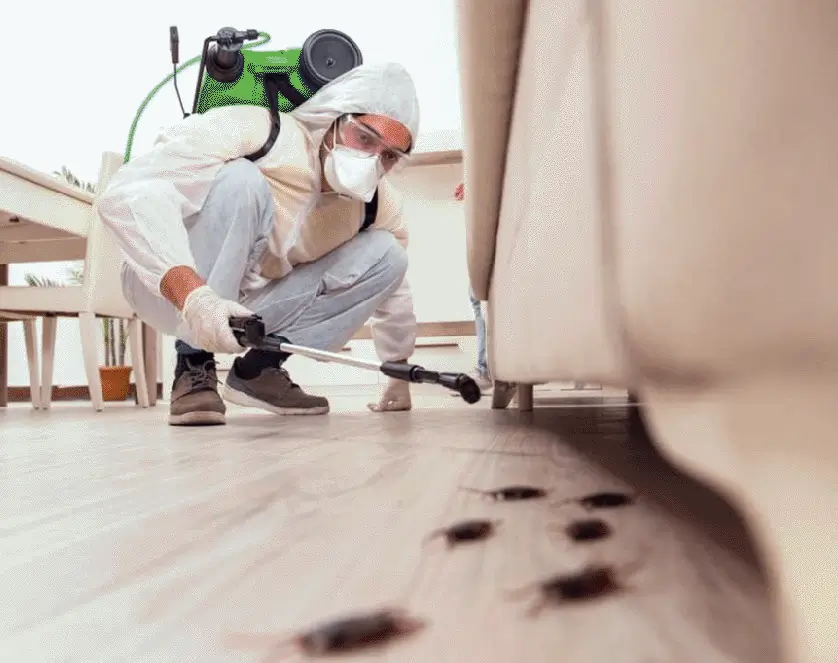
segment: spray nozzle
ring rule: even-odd
[[[207,70],[213,78],[221,82],[231,82],[237,79],[243,70],[244,62],[240,52],[242,48],[244,41],[256,39],[260,36],[257,30],[239,31],[231,27],[226,27],[219,30],[216,36],[206,40],[216,42],[216,48],[207,51],[208,56],[206,62]]]
[[[179,61],[179,39],[178,30],[176,26],[170,26],[170,48],[172,56],[172,64],[177,65]]]
[[[214,39],[219,45],[230,46],[241,45],[245,41],[258,39],[259,35],[258,31],[253,29],[240,31],[230,27],[226,27],[219,30]]]

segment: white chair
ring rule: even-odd
[[[33,409],[39,409],[43,406],[41,382],[38,359],[36,316],[29,316],[21,315],[8,311],[0,310],[0,322],[5,323],[19,321],[23,323],[25,345],[30,382],[30,399]]]
[[[39,393],[39,408],[50,408],[52,387],[57,317],[78,317],[81,330],[82,351],[92,405],[96,411],[102,411],[104,404],[99,368],[98,345],[97,340],[101,335],[97,317],[121,318],[129,321],[129,347],[139,406],[149,407],[149,401],[143,357],[141,323],[122,295],[119,268],[121,262],[118,247],[95,211],[95,200],[90,213],[90,223],[87,241],[83,284],[78,286],[40,287],[0,286],[0,300],[11,319],[26,318],[25,324],[29,323],[29,317],[43,317],[42,356],[40,386],[37,377],[37,363],[30,362],[31,387],[33,395]],[[97,190],[102,191],[123,162],[122,155],[112,152],[104,152],[101,162]],[[34,319],[32,328],[27,328],[27,350],[31,355],[29,337],[34,337]]]

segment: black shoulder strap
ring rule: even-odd
[[[276,81],[277,91],[281,93],[285,99],[291,102],[294,108],[296,108],[304,103],[307,99],[302,93],[293,86],[287,73],[280,73],[276,74],[267,74],[266,79],[269,77]]]
[[[370,202],[365,204],[365,215],[360,231],[364,231],[374,223],[377,217],[378,205],[378,190],[376,190],[375,194]]]
[[[306,101],[301,93],[292,86],[286,73],[279,74],[266,74],[264,78],[265,89],[267,96],[272,119],[272,124],[269,136],[265,144],[256,152],[245,157],[249,160],[254,161],[266,155],[274,145],[279,135],[281,126],[278,108],[278,96],[281,92],[284,97],[293,103],[295,107]]]
[[[272,124],[269,136],[266,142],[258,151],[246,156],[248,160],[254,161],[266,155],[273,146],[280,132],[280,119],[277,113],[272,116]]]

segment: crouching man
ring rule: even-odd
[[[96,201],[101,220],[112,229],[123,252],[122,291],[140,318],[161,332],[177,337],[177,357],[169,420],[172,425],[225,424],[226,401],[282,414],[322,414],[329,411],[328,399],[304,392],[282,366],[288,355],[251,349],[244,354],[229,326],[230,316],[261,315],[268,332],[284,336],[290,343],[336,352],[370,319],[376,351],[382,361],[407,361],[414,350],[417,323],[406,278],[408,233],[402,219],[400,201],[385,177],[403,166],[415,144],[419,120],[418,100],[412,79],[400,64],[362,65],[330,83],[291,113],[280,115],[280,132],[265,154],[273,123],[269,110],[255,106],[227,106],[188,117],[161,133],[150,152],[123,165]],[[412,407],[408,382],[389,380],[379,401],[368,406],[375,411],[405,410]],[[214,353],[239,353],[219,395]]]

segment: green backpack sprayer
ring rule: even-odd
[[[179,40],[177,27],[170,27],[170,45],[174,71],[154,87],[139,108],[130,129],[124,160],[129,162],[135,131],[141,115],[150,101],[165,84],[172,80],[184,118],[189,115],[184,109],[177,83],[177,74],[199,61],[200,65],[192,109],[192,113],[203,113],[213,108],[238,104],[262,106],[270,109],[274,120],[269,140],[258,153],[247,158],[256,159],[266,154],[275,141],[279,131],[279,113],[291,111],[308,99],[327,83],[361,64],[363,60],[361,51],[348,35],[336,30],[324,29],[311,34],[300,47],[277,51],[254,51],[254,47],[266,44],[271,38],[269,34],[253,30],[240,31],[229,27],[223,28],[205,40],[202,53],[179,66]]]
[[[173,72],[155,86],[140,106],[131,126],[124,156],[124,163],[129,162],[137,124],[144,110],[159,90],[171,80],[174,86],[184,119],[190,115],[184,108],[177,82],[177,74],[195,63],[200,64],[192,110],[192,114],[205,112],[213,108],[239,104],[266,107],[272,112],[272,127],[267,141],[257,152],[246,157],[252,161],[263,157],[273,146],[280,132],[280,113],[290,112],[306,101],[329,82],[363,63],[362,52],[349,36],[337,30],[323,29],[312,33],[300,47],[277,51],[257,51],[251,49],[269,42],[271,37],[268,33],[251,30],[240,31],[230,27],[224,27],[204,41],[202,53],[179,66],[179,39],[177,27],[170,28],[170,44]],[[365,230],[375,221],[378,208],[378,192],[366,206],[361,229]]]

